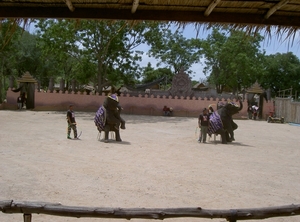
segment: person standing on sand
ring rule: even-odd
[[[201,130],[200,129],[200,133],[198,141],[200,143],[202,140],[204,144],[205,143],[206,143],[207,132],[208,128],[209,120],[209,115],[207,114],[207,110],[205,107],[203,110],[203,113],[199,115],[198,121],[198,125]]]
[[[22,100],[21,95],[17,98],[17,102],[18,110],[21,110],[22,108]]]
[[[22,108],[26,108],[26,94],[24,91],[21,95],[22,103]]]
[[[71,132],[71,128],[73,131],[74,135],[74,139],[78,139],[77,136],[77,130],[75,118],[75,114],[73,110],[73,105],[69,105],[69,110],[67,112],[67,121],[68,125],[67,132],[67,138],[70,139],[71,139],[70,134]]]

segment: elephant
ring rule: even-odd
[[[238,125],[233,121],[232,116],[237,113],[241,110],[243,109],[243,104],[241,100],[241,98],[239,98],[239,106],[236,104],[232,102],[228,102],[222,106],[217,108],[217,110],[210,114],[209,118],[210,122],[208,129],[208,131],[209,135],[214,134],[220,134],[222,139],[222,144],[227,144],[227,142],[231,142],[235,140],[233,131],[237,129]]]
[[[125,120],[121,118],[120,114],[122,109],[119,103],[118,98],[116,94],[112,94],[108,96],[107,96],[104,101],[102,106],[100,106],[94,118],[94,121],[97,128],[100,134],[103,130],[105,134],[104,141],[104,142],[108,142],[109,131],[111,131],[115,132],[115,137],[116,141],[122,141],[120,135],[120,130],[118,129],[125,129]]]

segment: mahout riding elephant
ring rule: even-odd
[[[120,105],[118,100],[118,96],[116,94],[112,94],[108,96],[107,96],[104,101],[102,106],[100,106],[94,118],[94,121],[97,128],[100,134],[103,130],[105,133],[104,142],[108,142],[109,131],[111,131],[115,132],[115,137],[116,141],[122,141],[120,135],[119,129],[125,129],[125,120],[121,118],[120,114],[122,109]]]
[[[209,136],[210,135],[214,133],[216,134],[220,134],[222,139],[222,143],[225,144],[228,142],[231,142],[235,140],[233,131],[237,129],[238,125],[234,122],[232,116],[237,113],[241,110],[243,109],[243,104],[240,97],[239,98],[239,105],[236,104],[232,102],[228,102],[222,106],[218,107],[218,109],[211,114],[210,115],[210,123],[208,129]]]

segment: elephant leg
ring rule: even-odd
[[[227,140],[226,137],[225,132],[224,132],[220,134],[222,139],[222,144],[227,144]]]
[[[222,144],[227,144],[227,141],[226,137],[225,132],[222,128],[221,130],[217,130],[219,131],[215,132],[221,136]]]
[[[117,111],[109,111],[111,112],[107,112],[106,123],[107,124],[113,126],[114,129],[111,129],[112,131],[117,130],[119,129],[121,122],[119,118],[118,113]]]
[[[119,109],[116,113],[115,117],[116,117],[119,122],[120,120],[120,128],[122,129],[126,129],[125,126],[125,120],[120,116],[121,112],[121,109]]]
[[[233,131],[237,129],[238,127],[238,126],[232,119],[232,127]]]
[[[230,136],[229,135],[228,131],[225,131],[225,135],[227,143],[228,142],[232,142],[232,140]]]
[[[237,128],[237,124],[234,123],[232,119],[231,121],[226,123],[225,125],[224,123],[224,130],[226,131],[225,134],[227,135],[225,135],[228,142],[231,142],[235,140],[234,137],[234,131],[233,133],[234,128]]]
[[[105,125],[104,130],[105,135],[104,140],[105,143],[109,143],[108,142],[109,137],[110,125]]]
[[[116,130],[114,131],[115,133],[115,137],[116,141],[122,142],[120,141],[122,141],[120,135],[120,130]]]
[[[233,133],[234,129],[231,127],[227,130],[230,136],[230,140],[232,140],[229,142],[235,141],[234,135],[234,131]]]
[[[125,126],[125,120],[121,118],[121,124],[120,128],[122,129],[126,129]]]
[[[234,133],[232,129],[227,129],[225,133],[226,135],[227,141],[230,142],[235,141],[234,137]]]

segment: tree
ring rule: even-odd
[[[155,33],[156,37],[150,39],[149,44],[151,45],[151,49],[149,50],[148,55],[153,57],[159,60],[158,66],[163,65],[161,64],[166,64],[169,69],[171,69],[174,74],[179,72],[182,67],[188,73],[192,73],[189,69],[192,65],[200,60],[201,52],[201,39],[187,39],[183,36],[182,32],[178,29],[173,32],[170,28],[161,25],[161,30],[163,30],[158,33],[159,34]]]
[[[173,74],[170,69],[166,68],[160,68],[156,69],[151,66],[151,63],[148,63],[147,68],[146,66],[143,70],[142,76],[144,78],[142,79],[142,83],[147,83],[152,82],[163,77],[167,77],[165,78],[168,79],[168,82],[171,82],[173,75]]]
[[[141,52],[133,49],[146,41],[144,36],[149,35],[152,31],[157,25],[156,23],[139,22],[131,25],[125,21],[105,21],[81,20],[80,22],[65,20],[41,20],[38,25],[40,37],[44,43],[44,52],[57,53],[57,57],[62,58],[60,64],[70,56],[76,58],[79,64],[73,64],[71,69],[67,69],[73,73],[68,76],[87,82],[92,81],[98,88],[98,92],[102,92],[102,86],[109,83],[115,83],[113,84],[131,82],[138,78],[140,74],[138,62],[141,58]],[[89,65],[91,68],[86,69]]]
[[[7,86],[6,81],[7,77],[11,75],[15,75],[13,66],[14,67],[17,61],[16,60],[14,55],[17,51],[16,47],[14,47],[19,39],[22,33],[22,29],[18,26],[18,22],[16,22],[13,20],[7,19],[5,19],[0,21],[0,62],[1,60],[0,67],[0,104],[3,100],[3,98],[6,90],[5,90]]]
[[[221,34],[217,29],[213,29],[212,34],[208,35],[207,39],[202,44],[204,52],[205,58],[205,65],[206,65],[203,70],[205,75],[208,76],[208,81],[215,84],[216,85],[216,89],[218,93],[222,93],[223,89],[225,86],[226,78],[223,74],[226,68],[225,69],[225,64],[222,60],[222,46],[225,44],[226,40],[226,36],[224,32],[224,30]]]
[[[40,80],[41,85],[45,85],[48,86],[49,82],[45,77],[43,74],[45,73],[45,69],[47,69],[47,67],[46,63],[43,59],[41,51],[37,46],[37,42],[36,40],[37,36],[26,31],[24,31],[19,41],[15,42],[14,43],[14,47],[16,48],[16,52],[14,53],[14,57],[16,61],[14,68],[16,70],[17,74],[18,77],[22,76],[27,70],[32,76],[38,80]],[[51,69],[51,67],[48,68]]]
[[[300,60],[292,52],[282,53],[284,54],[279,53],[272,55],[266,56],[266,62],[265,64],[266,68],[266,72],[264,72],[260,79],[261,86],[267,89],[268,87],[271,91],[271,95],[274,97],[278,95],[278,91],[281,90],[288,89],[292,87],[293,91],[300,92]]]
[[[76,77],[81,67],[77,65],[81,62],[80,58],[81,58],[79,47],[75,34],[75,28],[76,24],[75,21],[63,20],[58,20],[48,19],[46,20],[42,19],[37,21],[36,26],[37,40],[37,44],[42,53],[41,57],[43,61],[45,69],[41,71],[41,75],[40,78],[45,79],[49,82],[49,78],[57,78],[59,77],[65,79],[67,83],[67,89],[69,85],[71,80]]]
[[[172,82],[173,75],[174,75],[170,69],[166,68],[160,68],[156,69],[151,66],[151,63],[147,63],[149,64],[144,68],[143,67],[142,78],[143,78],[141,82],[144,83],[149,83],[159,79],[162,79],[164,76],[164,80],[160,83],[162,84],[160,85],[166,89],[168,85]]]
[[[204,41],[203,45],[205,57],[205,64],[204,73],[209,76],[209,82],[215,84],[218,93],[222,93],[224,87],[228,87],[235,93],[252,85],[256,81],[258,77],[264,70],[263,54],[259,49],[259,44],[262,39],[261,35],[247,34],[241,31],[232,31],[224,30],[220,31],[214,28],[212,34]]]

